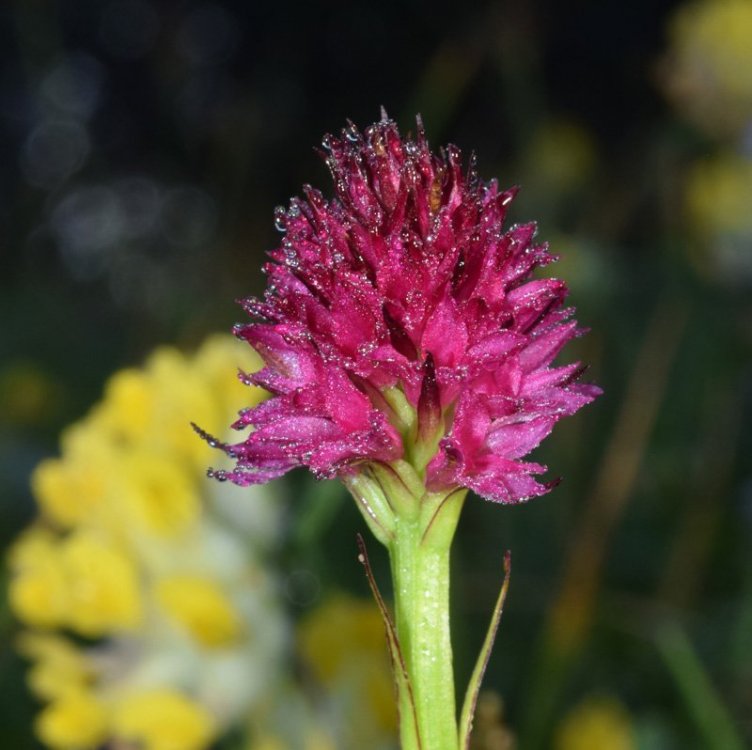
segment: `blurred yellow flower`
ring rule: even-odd
[[[201,750],[210,744],[216,732],[215,722],[209,713],[199,704],[176,691],[166,690],[152,690],[134,694],[118,702],[114,707],[112,723],[115,736],[144,750]]]
[[[262,360],[247,346],[242,349],[242,356],[238,356],[237,342],[228,336],[214,336],[207,340],[197,355],[196,362],[197,368],[208,389],[221,400],[219,412],[231,413],[238,410],[238,405],[245,405],[248,400],[248,387],[241,382],[237,375],[237,368],[249,373],[258,371],[263,365]],[[224,422],[207,423],[206,429],[213,434],[220,434],[225,428]],[[227,363],[230,358],[234,358],[236,369],[228,368]]]
[[[670,46],[664,66],[664,79],[667,92],[690,119],[711,133],[727,136],[738,133],[746,127],[752,118],[752,4],[747,0],[699,0],[680,7],[672,18],[669,27]]]
[[[69,537],[59,540],[52,540],[41,537],[21,540],[21,548],[14,553],[15,573],[9,587],[10,603],[19,618],[36,627],[68,627],[84,636],[98,636],[134,627],[139,621],[141,609],[135,565],[127,557],[89,532],[78,531]]]
[[[198,642],[207,647],[217,647],[229,645],[237,639],[242,630],[242,625],[238,612],[217,584],[206,578],[184,575],[163,578],[157,585],[157,597],[166,612],[188,631]]]
[[[11,605],[19,618],[31,625],[44,628],[65,626],[84,636],[99,636],[134,627],[140,619],[140,603],[135,565],[127,557],[88,531],[76,531],[71,536],[57,540],[36,532],[22,538],[11,558],[11,567],[15,574],[9,586],[9,596]]]
[[[624,707],[615,699],[604,697],[596,697],[587,699],[572,710],[564,719],[556,733],[554,746],[555,750],[636,750],[636,743],[629,715]]]
[[[470,750],[513,750],[516,746],[514,735],[506,725],[504,715],[504,703],[502,697],[494,692],[483,690],[478,697],[471,738]]]
[[[41,711],[36,722],[36,731],[41,741],[54,750],[94,750],[101,745],[106,736],[107,718],[105,707],[92,693],[82,690],[74,690],[53,701]]]
[[[68,597],[66,624],[76,632],[89,637],[97,637],[134,628],[140,621],[142,608],[136,563],[95,533],[86,530],[75,532],[61,543],[60,561],[64,574]]]
[[[32,485],[40,516],[18,539],[9,553],[9,603],[25,627],[17,647],[30,660],[29,685],[45,703],[36,725],[40,741],[54,750],[84,750],[117,741],[131,743],[143,750],[206,750],[215,737],[249,715],[276,680],[287,629],[270,574],[260,562],[274,543],[281,509],[269,489],[225,487],[205,478],[213,453],[189,426],[192,420],[218,430],[238,410],[261,399],[264,392],[238,383],[235,367],[255,368],[254,356],[229,336],[214,337],[192,357],[167,347],[157,350],[141,369],[127,369],[111,376],[102,401],[61,436],[61,457],[44,460],[33,474]],[[76,643],[57,631],[62,629],[89,640]]]
[[[107,383],[105,390],[105,398],[96,411],[101,428],[109,434],[109,438],[124,445],[142,442],[149,437],[148,431],[153,417],[156,394],[149,379],[145,373],[135,369],[126,369],[114,374]]]
[[[36,526],[25,531],[9,552],[9,566],[13,575],[9,584],[8,595],[10,605],[17,617],[28,625],[41,628],[52,628],[60,626],[64,623],[68,612],[68,604],[66,578],[60,564],[58,542],[54,535],[44,528]]]
[[[118,497],[113,499],[123,513],[125,522],[134,525],[139,531],[157,535],[174,536],[186,531],[197,521],[201,511],[200,489],[194,477],[190,476],[168,457],[144,451],[133,451],[125,460],[123,483],[117,490]]]
[[[30,687],[37,696],[46,700],[57,699],[72,691],[82,690],[93,681],[94,673],[92,665],[82,652],[67,639],[53,634],[28,632],[21,635],[18,640],[18,651],[32,661],[32,665],[28,677]]]
[[[735,283],[752,278],[752,164],[752,160],[729,152],[725,152],[702,160],[693,165],[687,176],[685,198],[689,221],[694,229],[693,259],[703,273],[714,278]]]
[[[688,208],[696,226],[707,233],[740,232],[752,232],[752,161],[731,153],[723,153],[697,162],[691,169],[686,184],[686,200]]]
[[[536,188],[548,192],[565,192],[579,186],[591,175],[596,164],[595,146],[591,135],[585,128],[573,122],[561,118],[547,120],[534,132],[526,148],[525,163],[526,185],[529,180]]]
[[[373,750],[393,750],[397,745],[397,711],[394,699],[394,684],[385,644],[385,631],[381,615],[375,603],[344,594],[336,594],[327,599],[305,616],[299,626],[296,641],[303,673],[307,676],[303,685],[290,681],[282,682],[275,691],[269,693],[260,713],[249,723],[246,750],[336,750],[354,748]]]
[[[43,422],[58,409],[60,399],[59,388],[49,375],[32,361],[11,361],[0,368],[0,423],[7,423],[25,425]]]
[[[219,395],[211,391],[203,377],[200,362],[191,367],[186,357],[172,348],[161,347],[148,359],[147,367],[154,390],[158,397],[154,401],[151,429],[151,438],[157,447],[164,447],[190,463],[198,472],[206,471],[207,454],[204,446],[198,446],[193,433],[187,427],[186,415],[190,415],[190,420],[202,425],[215,422],[224,411]],[[231,373],[234,368],[230,366],[227,373]]]
[[[9,549],[7,561],[11,570],[25,570],[38,564],[49,557],[54,555],[58,536],[52,529],[36,522],[24,530]]]
[[[374,603],[341,594],[332,597],[310,614],[302,623],[299,630],[298,641],[302,657],[311,668],[314,674],[333,695],[333,701],[354,724],[346,728],[353,738],[360,736],[364,742],[369,733],[390,733],[396,731],[397,723],[393,678],[386,651],[384,625],[379,611]],[[369,729],[368,722],[375,722],[375,727]]]
[[[95,462],[57,459],[48,459],[41,462],[36,468],[32,476],[32,490],[44,515],[64,528],[69,528],[84,520],[103,502],[107,486],[106,475],[103,467]]]
[[[93,411],[91,419],[99,436],[122,450],[137,447],[143,452],[164,455],[174,462],[186,461],[197,474],[203,474],[212,454],[188,427],[191,420],[220,435],[226,427],[227,417],[261,396],[261,391],[243,386],[235,375],[238,367],[248,370],[257,370],[261,362],[248,346],[242,347],[231,337],[219,335],[208,339],[194,357],[190,358],[173,348],[161,347],[150,356],[143,370],[125,369],[113,375],[105,387],[105,399]]]

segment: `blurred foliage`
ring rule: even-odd
[[[363,126],[377,118],[382,103],[407,131],[420,110],[434,146],[450,141],[478,154],[481,176],[523,186],[512,219],[538,219],[541,234],[562,257],[552,271],[569,281],[580,321],[593,329],[571,355],[593,364],[589,376],[607,392],[596,406],[559,427],[537,457],[565,480],[553,494],[528,505],[505,509],[477,500],[467,503],[454,556],[457,674],[467,680],[498,588],[504,549],[511,548],[515,566],[499,637],[486,677],[486,750],[605,747],[598,732],[609,731],[613,748],[665,749],[745,746],[752,741],[752,561],[747,542],[752,522],[752,387],[752,231],[750,221],[752,5],[746,0],[528,2],[434,2],[262,3],[130,0],[14,1],[0,7],[2,129],[0,195],[0,542],[6,547],[35,514],[29,479],[34,465],[55,453],[59,432],[95,404],[110,373],[138,363],[159,343],[189,347],[243,315],[232,300],[261,290],[263,253],[274,246],[273,208],[309,182],[326,188],[329,179],[312,147],[349,117]],[[296,475],[277,485],[285,503],[285,540],[275,562],[282,574],[280,592],[293,618],[304,623],[333,590],[367,595],[353,538],[363,521],[336,485]],[[21,661],[12,650],[18,631],[4,603],[0,616],[0,738],[4,747],[31,748],[34,705],[24,686]],[[321,749],[333,742],[309,700],[290,687],[289,727]],[[296,741],[260,727],[258,750]],[[388,580],[386,558],[371,550],[378,581]]]

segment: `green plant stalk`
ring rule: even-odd
[[[460,487],[446,492],[433,493],[425,489],[424,461],[416,468],[405,460],[388,463],[372,464],[344,481],[371,531],[389,552],[394,594],[394,619],[389,613],[375,581],[363,540],[359,536],[360,560],[365,567],[368,582],[385,622],[388,646],[394,669],[400,716],[401,750],[460,750],[450,628],[450,549],[468,490]],[[468,747],[472,709],[498,621],[494,618],[491,636],[480,657],[481,664],[468,687],[467,709],[463,709],[462,750]]]
[[[677,624],[666,624],[657,632],[656,641],[660,652],[675,681],[702,740],[702,746],[711,750],[742,750],[745,746],[738,727],[711,681],[687,635]]]
[[[398,518],[393,539],[388,546],[394,587],[395,626],[412,689],[412,697],[420,738],[420,745],[407,721],[401,721],[402,750],[455,750],[459,747],[450,626],[449,598],[450,584],[450,547],[465,495],[464,491],[447,496],[424,495],[421,502],[421,512],[414,518]],[[400,695],[401,715],[411,708],[409,703]]]
[[[409,461],[399,460],[388,463],[372,463],[345,477],[344,482],[370,530],[389,552],[394,594],[394,619],[390,614],[376,583],[363,539],[358,534],[359,560],[364,566],[367,580],[384,621],[388,646],[394,672],[400,718],[401,750],[469,750],[473,719],[479,690],[502,614],[510,577],[510,554],[505,554],[504,579],[485,639],[466,691],[458,727],[450,627],[450,550],[467,492],[462,486],[439,493],[426,490],[425,466],[436,449],[442,431],[440,423],[420,434],[414,416],[397,397],[399,392],[387,393],[392,410],[399,414],[406,433],[416,432],[407,442],[413,446]]]

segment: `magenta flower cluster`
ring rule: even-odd
[[[254,427],[243,443],[224,447],[237,461],[235,470],[214,474],[242,485],[267,481],[301,465],[310,468],[319,478],[352,473],[365,463],[409,459],[412,442],[438,435],[424,471],[428,490],[466,487],[491,500],[512,504],[546,492],[550,485],[535,479],[546,467],[522,459],[546,437],[560,418],[574,413],[601,393],[597,387],[576,382],[583,369],[579,364],[552,367],[553,360],[567,341],[581,333],[565,302],[567,286],[557,279],[528,280],[533,269],[554,261],[545,244],[534,244],[534,223],[502,229],[506,211],[516,192],[479,179],[472,165],[464,172],[458,148],[450,145],[438,155],[431,152],[419,120],[416,138],[402,139],[395,124],[385,116],[362,133],[350,124],[339,137],[324,138],[325,158],[335,182],[336,197],[328,202],[317,189],[304,187],[305,199],[293,198],[288,210],[277,209],[276,221],[284,239],[267,264],[268,288],[262,300],[248,299],[242,305],[257,322],[237,326],[235,331],[261,354],[266,366],[247,380],[270,391],[273,398],[241,414],[234,428]],[[415,412],[415,424],[409,430],[395,405],[395,393]]]

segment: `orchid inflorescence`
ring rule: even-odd
[[[240,484],[263,482],[303,465],[322,478],[350,474],[366,463],[406,460],[424,473],[430,490],[464,486],[491,500],[513,503],[544,493],[550,486],[533,478],[545,468],[522,460],[551,430],[556,421],[594,399],[600,389],[575,382],[582,371],[579,364],[549,367],[564,344],[582,332],[571,318],[574,309],[565,307],[566,284],[554,278],[527,281],[531,270],[555,260],[545,244],[534,244],[536,224],[521,224],[504,231],[501,224],[517,189],[499,190],[496,182],[482,183],[472,166],[463,174],[459,149],[449,145],[439,158],[430,151],[419,119],[417,139],[402,140],[394,122],[385,118],[362,133],[350,125],[339,138],[325,137],[326,161],[335,180],[336,198],[327,202],[317,190],[305,187],[306,201],[296,198],[276,216],[285,237],[265,268],[270,283],[263,300],[247,299],[242,305],[260,321],[235,328],[262,356],[267,366],[248,380],[274,393],[272,399],[241,414],[235,428],[256,427],[243,443],[227,448],[237,460],[237,470],[221,475]]]
[[[466,171],[455,145],[432,154],[419,117],[416,136],[404,138],[384,111],[381,120],[361,133],[351,122],[338,137],[325,136],[322,154],[335,182],[335,197],[329,200],[311,186],[274,215],[283,239],[264,269],[269,279],[265,297],[241,302],[255,322],[237,325],[234,331],[261,355],[266,367],[240,379],[270,391],[272,398],[242,412],[233,426],[239,430],[253,428],[240,443],[221,443],[198,430],[235,460],[235,468],[210,472],[218,479],[246,485],[266,482],[304,465],[320,478],[340,478],[351,492],[375,536],[389,548],[395,595],[394,623],[384,607],[401,708],[403,746],[440,750],[467,746],[474,703],[487,654],[480,658],[457,729],[448,615],[449,549],[467,489],[499,503],[514,504],[545,493],[556,483],[537,479],[546,467],[523,459],[549,434],[558,420],[574,413],[601,393],[597,386],[577,382],[584,369],[580,364],[552,365],[563,345],[583,332],[572,318],[565,282],[552,278],[529,279],[531,272],[556,260],[545,244],[535,244],[536,224],[502,225],[516,189],[500,190],[496,181],[480,181],[472,158]]]

